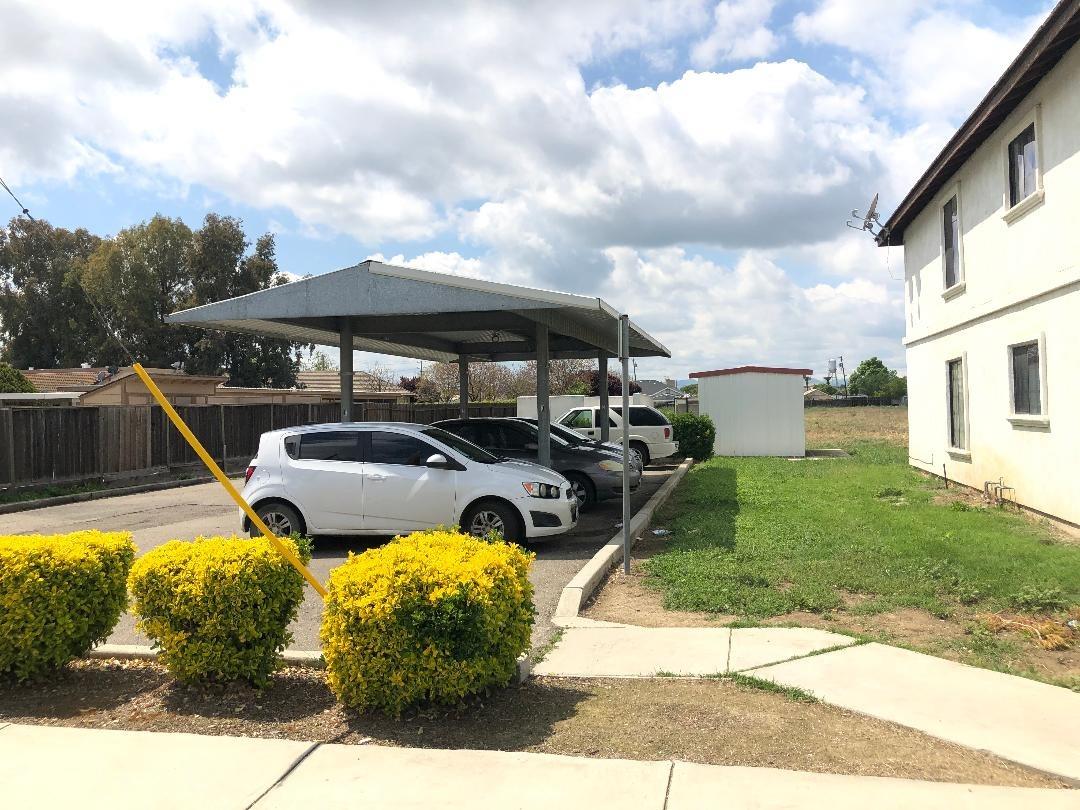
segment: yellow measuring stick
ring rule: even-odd
[[[239,492],[163,395],[150,376],[140,364],[135,363],[132,367],[171,421],[218,481],[266,539],[270,541],[279,552],[312,586],[324,599],[327,591],[290,548],[272,533]]]

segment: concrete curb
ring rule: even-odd
[[[580,609],[591,597],[617,560],[621,558],[624,534],[620,531],[584,565],[562,591],[558,605],[551,622],[560,627],[602,626],[615,627],[619,624],[579,618]],[[687,458],[631,519],[629,535],[632,548],[638,539],[637,535],[647,527],[654,513],[666,500],[693,463],[693,458]]]
[[[152,646],[139,645],[101,644],[90,650],[84,657],[98,659],[147,660],[156,660],[159,654]],[[282,653],[283,662],[285,666],[324,669],[325,663],[321,651],[287,650]]]
[[[196,478],[159,482],[105,489],[0,505],[0,515],[26,511],[53,506],[63,505],[126,495],[157,491],[212,482],[214,478],[210,476]]]

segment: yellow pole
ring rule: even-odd
[[[324,599],[327,592],[322,585],[289,547],[273,534],[250,506],[163,395],[150,376],[140,364],[136,363],[132,367],[171,421],[218,481],[261,533]]]

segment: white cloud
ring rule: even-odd
[[[773,54],[779,48],[781,40],[768,25],[775,6],[775,0],[721,0],[714,8],[712,29],[706,37],[695,43],[691,51],[692,63],[699,68],[711,68],[726,61],[742,61],[762,58]]]
[[[954,125],[967,116],[1020,49],[1048,10],[1045,1],[1028,16],[1018,16],[1002,29],[976,23],[967,17],[976,7],[972,0],[946,0],[937,3],[924,0],[892,0],[886,3],[869,3],[864,0],[824,0],[811,12],[796,15],[792,29],[802,41],[843,47],[857,56],[856,71],[872,90],[879,106],[896,105],[920,121],[950,121]]]
[[[632,317],[672,350],[672,361],[642,361],[642,367],[651,374],[666,372],[683,377],[690,371],[747,364],[772,364],[823,369],[826,360],[839,354],[865,356],[876,354],[893,367],[903,367],[903,351],[895,336],[902,330],[901,285],[863,279],[802,287],[779,265],[758,251],[745,251],[732,269],[675,248],[639,251],[628,248],[610,248],[605,253],[613,265],[613,288],[636,291],[624,304]]]

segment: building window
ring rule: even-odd
[[[1038,339],[1010,345],[1007,349],[1010,397],[1010,411],[1009,420],[1014,426],[1038,428],[1046,430],[1050,428],[1047,388],[1047,360],[1045,335],[1040,335]]]
[[[948,361],[947,368],[947,384],[949,443],[952,448],[967,451],[968,445],[966,410],[966,395],[963,362],[962,358]]]
[[[1032,122],[1015,138],[1008,145],[1010,206],[1015,206],[1038,190],[1038,161],[1035,122]]]
[[[946,290],[955,287],[962,279],[960,261],[960,228],[958,206],[958,198],[955,194],[943,207],[943,249],[944,271],[944,285]]]

